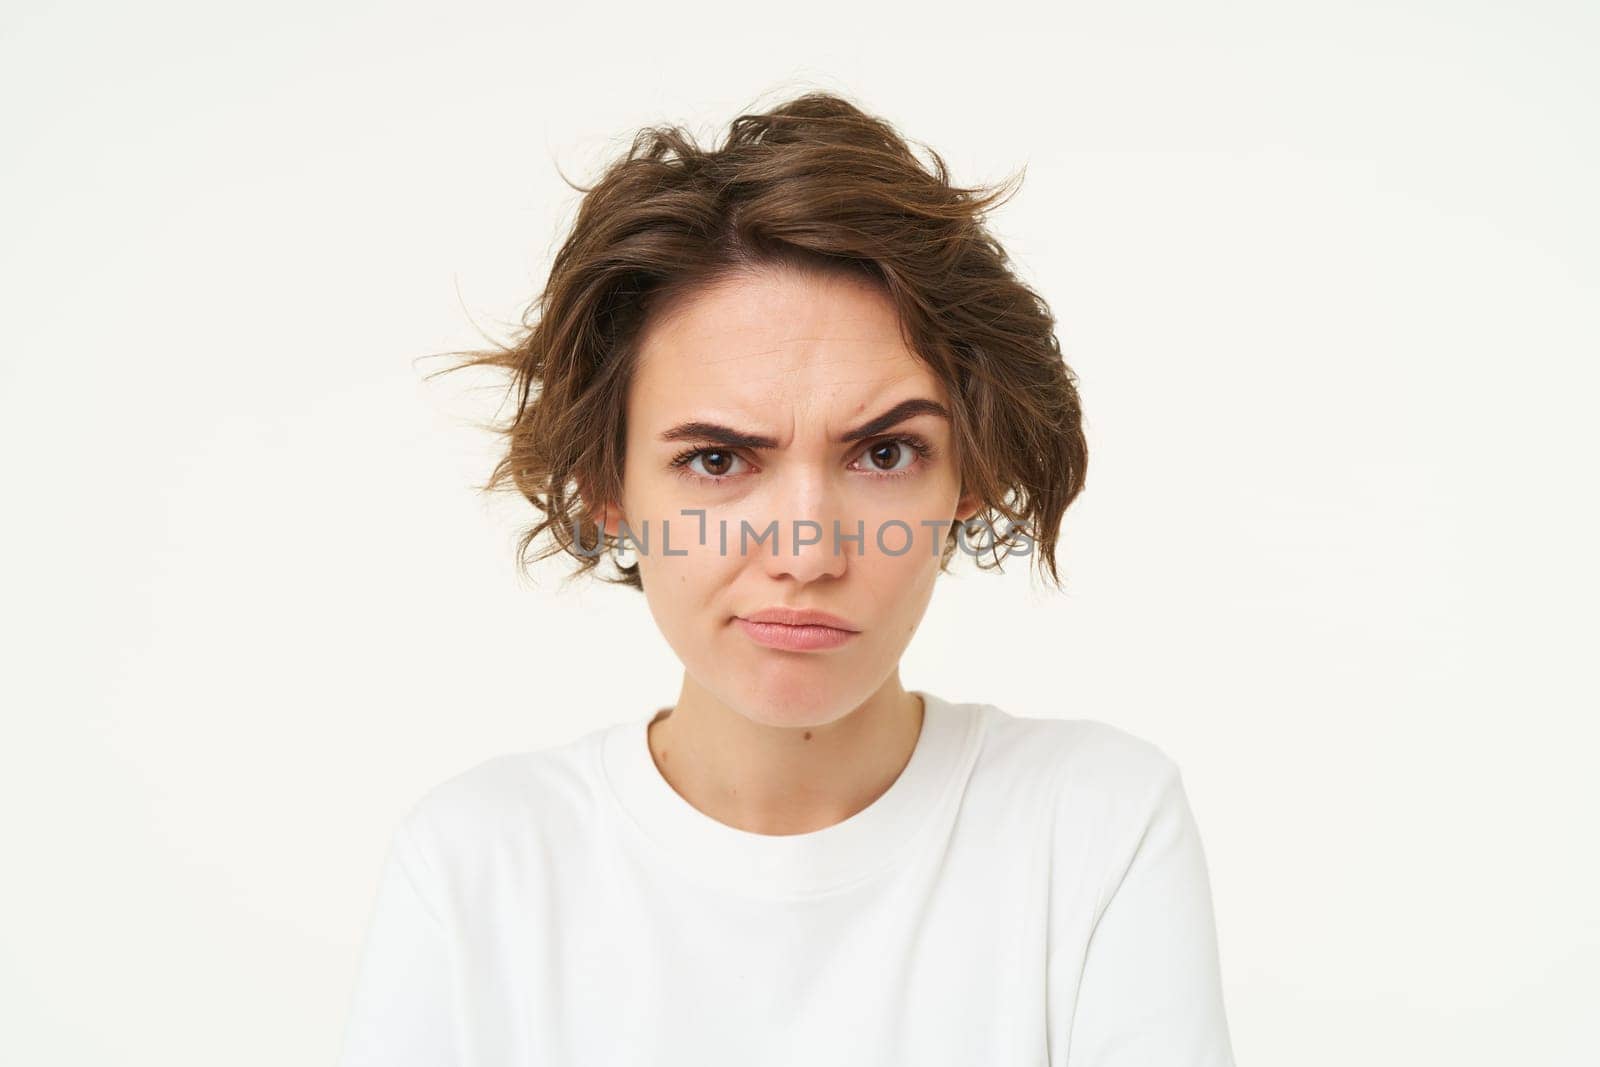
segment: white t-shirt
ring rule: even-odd
[[[909,762],[887,790],[853,817],[811,833],[769,836],[736,829],[697,810],[660,775],[646,741],[651,712],[544,750],[494,757],[428,790],[397,826],[380,879],[343,1042],[342,1067],[530,1067],[588,1065],[1021,1067],[1220,1067],[1231,1065],[1206,864],[1176,766],[1154,747],[1102,723],[1017,717],[988,704],[953,703],[916,689],[924,702],[923,726]]]

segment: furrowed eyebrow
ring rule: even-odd
[[[659,435],[662,441],[671,441],[691,439],[708,441],[722,447],[767,450],[776,449],[778,442],[772,438],[705,421],[688,421],[671,428]],[[839,437],[837,443],[848,443],[875,436],[916,415],[930,414],[949,419],[949,411],[942,405],[926,398],[914,398],[902,402]]]
[[[950,414],[944,406],[932,400],[921,398],[914,398],[902,402],[858,427],[843,434],[839,439],[839,443],[848,443],[877,435],[916,415],[931,414],[950,420]]]

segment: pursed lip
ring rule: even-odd
[[[829,613],[812,609],[800,609],[781,607],[771,607],[737,617],[751,622],[776,624],[791,626],[821,626],[851,632],[859,632],[858,628],[847,620]]]

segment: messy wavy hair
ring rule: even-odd
[[[681,126],[647,126],[591,186],[566,183],[583,195],[577,216],[510,345],[457,353],[457,369],[479,365],[503,371],[516,408],[507,424],[489,427],[504,439],[504,451],[480,492],[514,490],[540,513],[517,546],[519,568],[563,551],[579,562],[575,575],[594,570],[617,544],[589,508],[621,497],[628,390],[644,325],[653,310],[691,290],[755,267],[775,265],[846,273],[872,280],[896,305],[906,345],[940,377],[949,395],[963,494],[976,494],[983,507],[963,526],[952,521],[939,563],[944,572],[962,537],[990,552],[997,568],[1006,554],[1026,555],[1060,587],[1055,554],[1063,512],[1083,488],[1087,453],[1075,376],[1064,361],[1049,308],[1010,268],[1008,257],[982,222],[1020,186],[1020,174],[993,186],[955,186],[940,155],[923,144],[932,164],[926,167],[892,126],[833,93],[807,92],[769,110],[735,117],[720,145],[702,148]],[[637,566],[612,564],[616,573],[598,578],[642,590]]]

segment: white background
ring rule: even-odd
[[[512,569],[518,502],[475,493],[491,462],[492,378],[422,377],[445,362],[420,356],[504,337],[533,295],[578,201],[557,170],[586,181],[645,123],[677,122],[712,140],[736,113],[811,87],[841,91],[941,153],[963,183],[1028,172],[992,227],[1051,305],[1085,399],[1092,452],[1087,491],[1066,517],[1064,594],[957,559],[901,668],[905,684],[1027,715],[1102,718],[1155,742],[1180,761],[1209,852],[1230,1020],[1241,1065],[1600,1063],[1600,899],[1596,592],[1596,8],[1575,3],[1131,3],[1030,10],[799,4],[541,10],[531,5],[10,3],[0,13],[4,191],[0,201],[0,441],[5,489],[0,1060],[10,1064],[327,1064],[335,1056],[386,836],[423,789],[496,753],[547,746],[672,701],[680,671],[634,592],[560,583],[559,560],[528,585]]]

